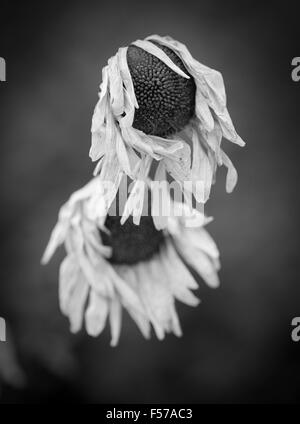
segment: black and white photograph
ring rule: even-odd
[[[296,2],[241,2],[160,0],[32,2],[1,1],[0,6],[1,275],[0,280],[0,404],[94,404],[101,407],[100,421],[111,422],[129,418],[130,422],[189,421],[202,416],[201,405],[300,404],[300,336],[299,155],[300,67],[299,22]]]

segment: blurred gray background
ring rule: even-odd
[[[3,382],[0,402],[209,402],[296,402],[300,387],[300,343],[291,342],[291,318],[300,315],[300,297],[298,232],[299,128],[300,84],[291,80],[291,59],[298,55],[295,12],[292,3],[275,6],[275,2],[246,2],[237,6],[228,2],[202,1],[136,1],[67,2],[43,4],[26,3],[13,7],[13,2],[1,1],[0,54],[7,61],[7,83],[0,83],[1,197],[1,251],[0,316],[6,317],[11,334],[8,343],[14,339],[17,357],[27,377],[15,378],[15,388]],[[59,313],[57,297],[57,278],[62,249],[48,267],[42,268],[39,262],[61,205],[73,191],[88,181],[94,168],[88,156],[91,118],[101,77],[101,69],[118,48],[153,33],[172,36],[185,43],[199,61],[222,72],[226,84],[229,110],[238,131],[247,144],[243,150],[224,140],[223,145],[239,171],[238,186],[232,195],[225,194],[225,171],[219,168],[217,181],[206,209],[215,219],[208,228],[220,247],[222,264],[220,290],[210,290],[202,283],[198,294],[203,303],[196,309],[177,305],[185,335],[180,339],[170,335],[164,342],[144,340],[131,320],[126,315],[118,348],[109,348],[109,332],[94,340],[83,333],[76,336],[69,334],[68,321]]]

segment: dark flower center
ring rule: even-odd
[[[188,73],[181,60],[172,50],[153,41],[158,47],[162,49],[177,66],[190,76],[190,79],[184,78],[173,71],[159,59],[140,48],[132,45],[128,46],[127,57],[128,65],[132,78],[139,109],[136,109],[134,118],[133,127],[151,135],[166,136],[181,130],[187,125],[194,113],[195,105],[195,83],[192,77]]]
[[[150,258],[153,254],[157,252],[164,239],[163,232],[156,230],[151,216],[142,216],[141,218],[140,225],[136,226],[133,222],[131,215],[123,225],[121,225],[119,216],[112,216],[108,215],[106,219],[105,226],[110,232],[110,234],[100,231],[102,239],[104,245],[112,246],[112,257],[108,260],[112,263],[123,264],[133,264]]]

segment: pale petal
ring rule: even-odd
[[[206,253],[189,245],[188,240],[187,242],[181,233],[180,237],[175,236],[174,239],[176,247],[181,255],[184,259],[203,279],[210,287],[214,288],[219,286],[219,281],[214,261],[211,260]]]
[[[90,292],[88,306],[85,313],[85,324],[87,333],[91,336],[95,337],[99,335],[104,329],[108,313],[108,300],[103,297],[98,295],[93,289]]]
[[[173,332],[177,337],[181,337],[182,336],[182,332],[179,320],[178,315],[175,308],[175,306],[174,304],[171,311],[172,323],[172,328]]]
[[[117,155],[121,168],[131,179],[135,179],[137,173],[141,165],[141,159],[130,145],[126,145],[118,128],[116,131],[116,151]]]
[[[82,276],[78,264],[74,255],[69,255],[65,257],[60,266],[59,275],[59,298],[60,308],[63,313],[67,315],[68,307],[68,303],[69,305],[71,295],[77,282]]]
[[[217,116],[219,123],[223,133],[224,138],[242,147],[245,146],[245,143],[236,132],[229,114],[226,108],[221,112],[223,113],[218,113]]]
[[[179,151],[183,149],[184,143],[181,141],[169,139],[165,139],[160,137],[147,135],[141,131],[138,130],[131,127],[121,127],[122,137],[125,139],[126,143],[134,148],[139,152],[148,154],[155,159],[159,161],[162,157],[173,158],[178,160]]]
[[[164,272],[168,275],[168,280],[172,294],[180,301],[190,306],[196,306],[201,302],[189,289],[191,288],[196,289],[198,286],[196,282],[172,246],[170,241],[168,241],[165,249],[161,253],[162,262],[164,267]]]
[[[66,306],[66,313],[70,319],[71,332],[76,333],[81,329],[82,325],[84,310],[89,290],[89,287],[85,279],[77,279],[72,291],[67,305]]]
[[[219,259],[219,251],[213,239],[210,235],[204,228],[200,228],[196,229],[196,228],[191,229],[185,228],[184,232],[187,240],[189,244],[195,248],[199,249],[206,253],[210,257],[215,259]]]
[[[110,302],[109,317],[111,332],[111,346],[115,347],[118,343],[120,335],[121,330],[122,314],[122,309],[121,304],[118,298],[114,297]]]
[[[126,174],[132,178],[132,172],[127,150],[123,139],[120,134],[118,130],[116,132],[116,152],[121,168]]]
[[[138,264],[138,275],[140,287],[140,295],[143,301],[146,310],[158,338],[161,339],[164,337],[164,332],[170,332],[172,329],[172,310],[174,303],[174,299],[166,281],[166,276],[163,268],[161,264],[160,257],[157,255],[149,261],[142,262]]]
[[[233,190],[237,182],[238,177],[237,172],[234,166],[229,158],[225,153],[224,151],[221,151],[222,158],[224,165],[228,168],[226,180],[226,191],[230,194]]]
[[[100,295],[107,297],[113,297],[115,294],[114,289],[113,282],[105,268],[109,266],[106,260],[100,256],[99,256],[97,264],[93,265],[87,258],[83,252],[77,259],[80,266],[82,272],[89,285]]]
[[[105,66],[102,70],[102,82],[100,86],[100,91],[99,100],[96,105],[92,119],[92,126],[91,131],[94,132],[101,130],[103,124],[105,119],[106,102],[107,98],[108,82],[108,66]]]
[[[92,140],[91,147],[89,153],[89,155],[92,160],[92,161],[96,161],[102,158],[104,155],[106,151],[105,140],[105,132],[106,134],[105,125],[101,130],[92,133]]]
[[[114,155],[112,154],[106,156],[103,165],[100,175],[101,180],[105,183],[111,183],[107,185],[108,189],[104,196],[106,204],[106,211],[108,211],[116,195],[121,182],[123,173],[122,172],[116,153]]]
[[[164,162],[159,162],[155,173],[154,180],[150,185],[151,189],[151,214],[156,229],[161,230],[167,227],[168,219],[171,213],[171,198],[169,193],[166,172]]]
[[[121,220],[122,226],[131,214],[133,217],[133,221],[135,225],[139,225],[143,210],[144,201],[146,190],[147,183],[146,180],[148,176],[152,160],[149,156],[144,156],[141,161],[141,164],[139,172],[137,176],[137,180],[133,182],[133,186],[125,205]]]
[[[105,122],[107,106],[107,100],[108,78],[108,74],[107,70],[108,68],[107,66],[103,68],[102,73],[103,83],[102,81],[101,88],[100,97],[95,107],[92,119],[92,125],[91,129],[92,135],[92,142],[90,150],[89,155],[93,161],[98,160],[105,151],[104,147],[105,127]]]
[[[174,289],[176,284],[177,285],[183,286],[188,288],[194,290],[198,289],[198,285],[196,281],[185,265],[174,247],[172,240],[168,239],[165,245],[165,249],[162,250],[161,255],[163,263],[168,273],[174,277],[169,279],[169,280]]]
[[[169,57],[164,51],[154,44],[149,41],[145,40],[138,40],[132,43],[132,44],[142,49],[155,56],[168,66],[168,67],[181,76],[187,79],[191,78],[179,68]]]
[[[144,139],[145,134],[142,132],[133,128],[134,127],[125,127],[121,126],[121,132],[123,137],[127,144],[131,146],[138,151],[144,153],[148,154],[154,158],[158,160],[160,159],[159,155],[156,155],[153,151],[151,144],[147,143]]]
[[[196,115],[200,121],[203,127],[203,129],[208,131],[212,131],[214,127],[214,120],[206,100],[203,95],[199,89],[197,89],[196,92],[196,96],[195,109]]]
[[[115,268],[117,272],[121,277],[137,294],[139,297],[139,292],[140,286],[137,280],[137,273],[138,273],[136,265],[116,265]],[[136,311],[130,308],[128,311],[129,314],[135,322],[140,330],[142,334],[146,339],[150,339],[150,332],[151,330],[149,320],[146,315],[146,312],[142,313]]]
[[[171,160],[169,157],[164,158],[164,162],[167,172],[177,181],[182,184],[184,181],[191,180],[191,153],[190,148],[188,144],[184,142],[182,148],[175,152]]]
[[[217,71],[199,63],[199,62],[195,60],[194,65],[198,71],[204,79],[206,85],[205,89],[207,94],[207,100],[211,108],[217,113],[222,111],[226,106],[226,96],[224,83],[222,75],[219,71]]]
[[[47,245],[44,253],[41,260],[41,264],[45,265],[49,262],[57,248],[64,242],[68,228],[68,223],[66,222],[58,222],[53,229],[51,234],[50,239]]]
[[[131,102],[134,106],[135,108],[139,108],[137,100],[135,94],[132,78],[128,67],[127,58],[127,51],[128,47],[119,48],[117,55],[118,57],[118,62],[121,76],[126,89],[129,95]]]
[[[118,59],[117,55],[116,55],[109,59],[108,64],[108,68],[109,88],[110,92],[111,106],[113,113],[117,116],[122,114],[124,110],[124,104],[123,83],[119,67]]]
[[[210,132],[206,134],[205,139],[208,145],[215,154],[216,159],[218,163],[218,165],[222,165],[221,148],[220,149],[222,138],[222,131],[220,126],[218,122],[216,120],[214,127],[214,129]]]
[[[143,209],[144,200],[146,183],[142,180],[137,180],[133,183],[133,187],[126,202],[121,220],[122,226],[126,221],[131,214],[133,217],[133,221],[135,225],[139,225]]]
[[[210,159],[204,150],[197,135],[196,131],[193,131],[192,139],[193,147],[193,159],[191,172],[194,185],[194,194],[197,201],[201,203],[205,203],[209,197],[213,180],[213,171]]]
[[[120,127],[124,128],[131,128],[134,120],[135,110],[134,104],[133,103],[130,97],[130,95],[126,88],[123,88],[124,98],[124,114],[121,116],[117,117]]]
[[[140,300],[135,291],[131,289],[127,283],[122,279],[108,262],[103,262],[103,273],[109,276],[109,277],[113,283],[115,289],[121,298],[121,302],[127,310],[133,309],[133,310],[143,314],[144,312]]]

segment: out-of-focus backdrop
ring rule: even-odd
[[[7,82],[0,83],[1,197],[1,245],[0,316],[5,317],[8,327],[7,343],[0,342],[0,353],[7,382],[2,380],[0,402],[45,402],[50,401],[111,402],[296,402],[300,387],[300,344],[291,340],[291,319],[300,315],[300,295],[298,230],[299,128],[300,84],[291,80],[291,59],[299,54],[296,44],[296,13],[291,3],[279,5],[273,2],[248,2],[232,5],[228,2],[204,1],[134,1],[64,2],[43,4],[1,2],[0,35],[0,54],[7,62]],[[40,258],[61,205],[74,190],[86,183],[92,174],[93,166],[88,156],[91,118],[101,77],[101,69],[120,46],[153,33],[172,36],[186,44],[199,61],[222,72],[226,84],[229,110],[238,131],[247,144],[243,150],[225,141],[224,148],[239,170],[239,183],[233,194],[225,194],[225,172],[222,168],[205,211],[216,219],[207,227],[220,247],[222,264],[220,289],[212,290],[202,284],[198,293],[203,303],[196,309],[178,305],[184,332],[182,339],[170,336],[164,341],[145,341],[131,320],[126,315],[119,346],[110,348],[108,330],[95,340],[82,333],[75,336],[70,334],[67,320],[59,312],[57,296],[58,268],[63,255],[62,249],[47,267],[40,267]],[[13,340],[15,361],[12,360]]]

